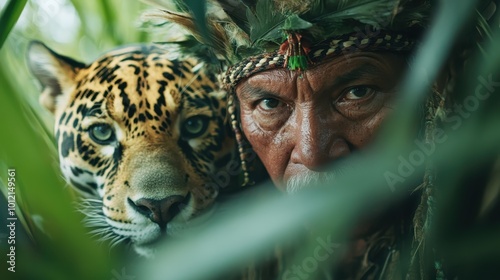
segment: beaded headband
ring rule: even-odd
[[[288,67],[291,70],[305,70],[310,63],[317,63],[328,57],[343,54],[348,54],[357,51],[389,51],[398,52],[411,50],[415,44],[415,40],[401,33],[385,31],[379,31],[376,35],[371,37],[359,33],[337,36],[316,47],[309,50],[305,50],[297,45],[301,42],[295,42],[297,46],[288,47],[291,49],[296,49],[296,55],[282,48],[274,52],[265,53],[255,56],[249,57],[230,67],[225,74],[222,81],[224,89],[233,92],[235,87],[241,80],[259,72],[279,68],[284,68]],[[300,60],[304,62],[295,62]]]

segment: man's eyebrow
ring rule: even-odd
[[[381,70],[372,64],[370,63],[366,63],[357,67],[350,72],[344,73],[335,78],[332,83],[328,83],[330,87],[339,87],[352,82],[360,79],[367,76],[378,76],[381,74]],[[241,87],[239,91],[240,99],[260,99],[268,97],[278,96],[278,94],[274,92],[261,88],[252,86],[245,82]]]
[[[251,86],[245,83],[241,86],[240,93],[240,99],[263,99],[261,98],[276,96],[277,94],[261,88]]]
[[[332,84],[333,87],[344,85],[360,79],[367,76],[378,76],[381,74],[381,70],[372,64],[367,63],[360,66],[356,68],[351,71],[344,74],[342,74],[335,78],[333,83]]]

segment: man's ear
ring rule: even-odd
[[[66,90],[75,84],[75,77],[79,70],[85,67],[85,64],[74,60],[68,57],[60,55],[50,49],[45,45],[38,41],[32,41],[28,47],[27,58],[29,67],[34,76],[39,80],[42,86],[42,93],[40,97],[40,103],[54,114],[56,107],[58,97],[67,92]]]

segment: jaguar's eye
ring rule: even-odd
[[[109,143],[114,141],[115,139],[113,130],[111,126],[107,124],[95,124],[97,125],[92,125],[89,129],[89,134],[91,139],[97,143],[100,144],[104,145],[109,144]]]
[[[181,134],[184,139],[190,139],[198,137],[204,134],[208,127],[209,119],[207,116],[195,116],[189,118],[185,120],[182,126],[181,133]]]

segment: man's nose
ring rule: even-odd
[[[332,121],[321,119],[314,114],[303,114],[298,116],[296,131],[295,132],[295,145],[291,155],[292,162],[296,164],[301,164],[309,169],[319,171],[325,165],[336,159],[346,156],[351,152],[347,141],[343,138],[338,126]]]

